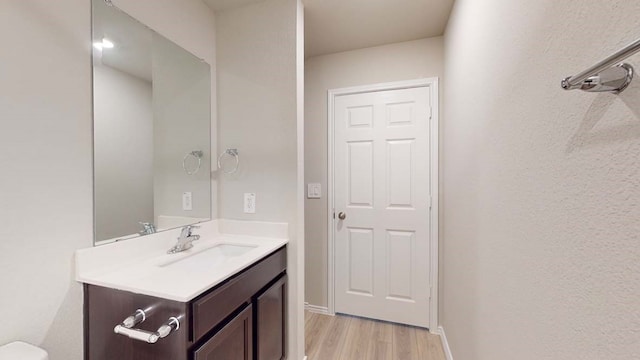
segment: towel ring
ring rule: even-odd
[[[190,151],[192,152],[186,154],[183,159],[182,164],[184,170],[187,175],[195,175],[200,170],[202,162],[203,152],[198,150],[194,150],[196,151]],[[186,160],[192,156],[197,159],[198,164],[195,170],[191,171],[187,170]]]
[[[217,164],[219,169],[225,174],[231,174],[235,173],[238,169],[239,165],[239,154],[237,149],[235,149],[227,148],[218,158]],[[225,155],[229,155],[234,157],[235,159],[235,167],[230,171],[225,171],[222,166],[221,162]]]

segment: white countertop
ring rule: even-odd
[[[201,239],[194,242],[193,248],[177,254],[166,254],[167,250],[175,244],[179,229],[91,248],[76,251],[76,280],[80,282],[183,302],[189,301],[250,266],[288,243],[286,224],[241,221],[216,220],[200,224],[201,228],[193,232],[201,235]],[[227,244],[253,247],[245,253],[220,262],[212,263],[210,267],[198,267],[199,271],[188,271],[184,268],[167,266],[168,263],[187,262],[187,258],[210,249],[220,244]]]

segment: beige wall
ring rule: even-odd
[[[294,215],[296,167],[296,86],[295,0],[272,0],[265,2],[216,13],[218,77],[218,150],[221,154],[226,148],[237,148],[240,156],[240,165],[236,173],[227,175],[218,171],[219,191],[219,210],[221,218],[232,219],[272,221],[282,221]],[[243,210],[243,193],[256,193],[256,214],[245,214]],[[224,169],[232,170],[234,163],[230,160]]]
[[[308,58],[305,65],[305,183],[322,183],[322,199],[305,199],[305,272],[306,276],[305,301],[313,305],[327,307],[327,228],[328,224],[327,171],[327,93],[329,89],[431,77],[442,78],[444,70],[443,57],[443,37],[438,37]]]
[[[0,344],[20,339],[45,347],[53,360],[78,360],[82,358],[82,300],[81,287],[73,281],[72,262],[74,249],[91,246],[93,238],[92,203],[92,156],[90,20],[89,2],[68,0],[54,2],[43,0],[35,1],[7,0],[0,2],[0,41],[3,45],[0,67],[0,184],[0,312],[3,324],[0,328]]]
[[[272,0],[216,13],[218,92],[218,150],[220,154],[227,148],[235,148],[239,151],[240,165],[236,174],[217,173],[219,186],[218,197],[220,218],[228,219],[285,222],[289,224],[288,267],[289,294],[288,303],[288,358],[293,359],[302,359],[304,353],[303,310],[302,305],[304,240],[299,233],[305,225],[298,219],[300,208],[298,179],[302,164],[298,163],[298,132],[300,128],[298,117],[298,84],[299,80],[297,59],[298,43],[303,32],[299,28],[298,8],[301,4],[295,0]],[[243,208],[243,193],[256,193],[256,214],[245,214]]]
[[[455,360],[600,359],[630,359],[639,357],[640,308],[638,298],[640,291],[640,206],[640,80],[619,96],[561,90],[560,79],[580,71],[637,38],[640,33],[640,2],[622,0],[542,1],[457,0],[445,36],[446,78],[444,136],[444,326]],[[640,66],[640,55],[629,60]]]
[[[90,2],[77,0],[50,1],[46,0],[2,0],[0,4],[0,41],[3,45],[0,67],[0,162],[0,277],[2,325],[0,329],[0,344],[16,340],[24,340],[48,349],[52,360],[82,360],[82,287],[74,281],[72,265],[74,250],[91,246],[93,241],[91,50]],[[181,1],[122,0],[114,2],[183,46],[210,61],[214,59],[213,38],[214,34],[213,17],[206,6],[197,0]]]

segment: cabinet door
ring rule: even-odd
[[[250,305],[235,317],[210,339],[198,349],[194,351],[194,360],[252,360],[253,356],[253,344],[252,340],[253,336],[252,329],[252,306]]]
[[[285,358],[285,310],[286,288],[286,275],[283,275],[280,280],[270,287],[256,299],[257,325],[256,334],[257,360],[279,360]]]

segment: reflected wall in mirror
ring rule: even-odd
[[[208,220],[211,218],[210,120],[211,76],[208,64],[103,0],[93,0],[93,80],[94,102],[94,179],[95,243],[99,244],[118,239],[124,239]]]

